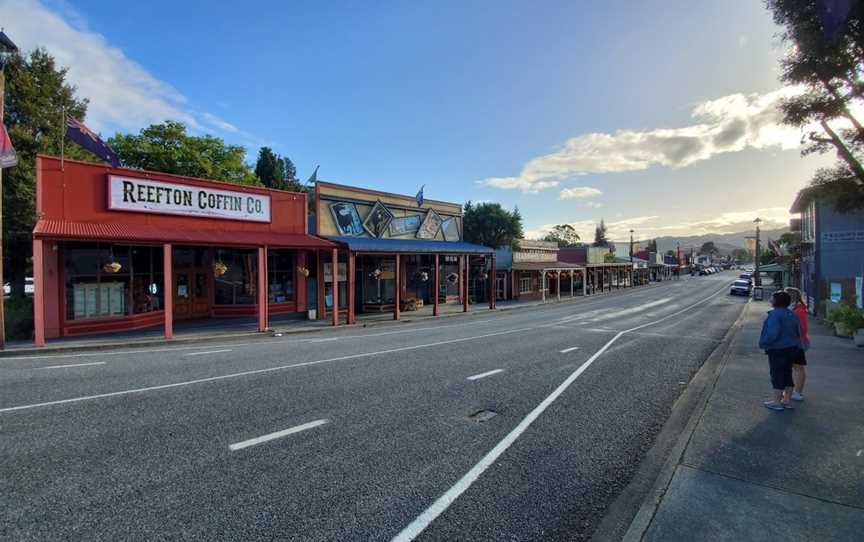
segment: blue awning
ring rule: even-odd
[[[331,241],[347,245],[350,250],[356,252],[382,253],[441,254],[479,254],[490,255],[495,251],[491,248],[461,241],[422,240],[416,239],[395,239],[389,238],[385,239],[362,237],[333,236],[325,238]]]

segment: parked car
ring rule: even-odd
[[[752,289],[752,284],[750,280],[738,279],[732,285],[730,289],[730,295],[745,295],[749,297],[751,293]]]
[[[743,273],[739,275],[739,279],[746,280],[752,282],[753,278],[752,274],[750,273]]]

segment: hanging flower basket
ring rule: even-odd
[[[380,268],[376,268],[375,270],[371,272],[369,276],[374,279],[377,280],[381,280],[381,277],[383,273],[381,269]]]
[[[214,276],[217,277],[222,277],[228,271],[228,267],[225,263],[221,261],[216,261],[213,266]]]
[[[122,265],[116,261],[105,263],[102,267],[103,272],[113,274],[117,273],[122,269]]]
[[[308,268],[302,266],[298,266],[297,269],[298,274],[302,275],[304,278],[308,278],[310,274],[310,272]]]
[[[428,272],[423,271],[423,272],[418,273],[418,278],[421,282],[425,282],[429,280],[429,276]]]
[[[459,278],[458,274],[456,273],[450,273],[447,277],[447,281],[452,284],[456,284],[458,282]]]

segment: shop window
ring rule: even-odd
[[[363,303],[366,305],[382,305],[395,303],[395,258],[369,257],[364,259],[363,264]]]
[[[145,313],[162,309],[162,269],[161,248],[141,247],[92,243],[72,243],[63,246],[66,287],[66,320],[77,320],[122,316]],[[160,273],[154,273],[154,263],[156,267]]]
[[[340,255],[337,261],[338,270],[337,273],[338,303],[340,309],[347,309],[348,304],[347,289],[347,261],[345,256]],[[324,290],[325,306],[328,310],[333,308],[332,281],[332,261],[324,261],[323,266]]]
[[[268,253],[268,281],[269,287],[268,298],[270,303],[280,303],[294,300],[294,254],[293,250],[270,250]]]
[[[257,257],[257,251],[250,250],[218,249],[214,265],[221,263],[224,267],[224,273],[215,278],[215,304],[220,305],[256,305]]]
[[[532,281],[530,276],[528,277],[521,277],[519,282],[520,286],[520,294],[527,294],[532,293]]]

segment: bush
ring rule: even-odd
[[[850,304],[842,303],[831,311],[825,320],[831,323],[844,325],[853,331],[864,328],[864,312]]]
[[[6,336],[8,340],[32,340],[34,331],[33,310],[33,299],[29,297],[21,298],[8,298],[4,300]]]

